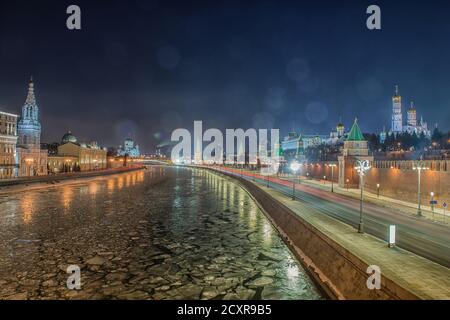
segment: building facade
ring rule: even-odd
[[[78,157],[72,156],[49,155],[48,158],[48,168],[49,174],[55,174],[66,173],[77,172],[78,170]]]
[[[62,164],[64,168],[69,167],[69,172],[76,171],[85,171],[102,170],[107,168],[107,152],[105,148],[100,148],[96,142],[93,142],[89,144],[82,143],[78,143],[76,137],[72,135],[73,134],[69,132],[63,136],[60,147],[58,146],[58,158],[52,158],[53,162],[56,166],[52,165],[53,170],[60,168]]]
[[[428,128],[428,125],[421,116],[419,123],[417,120],[417,111],[413,102],[411,102],[410,106],[407,111],[406,124],[403,123],[402,98],[399,92],[398,86],[396,86],[394,95],[392,98],[392,104],[391,129],[389,133],[394,135],[407,132],[405,133],[420,135],[424,134],[427,138],[431,136],[431,132]]]
[[[2,112],[0,110],[0,179],[10,179],[16,177],[18,173],[18,159],[16,147],[17,142],[18,138],[17,133],[17,123],[18,115]]]
[[[284,138],[281,143],[281,148],[283,151],[283,156],[284,156],[286,160],[294,160],[303,161],[304,159],[304,149],[302,137],[294,131],[292,131],[285,137]]]
[[[127,139],[124,141],[124,145],[119,147],[118,152],[117,151],[118,156],[123,156],[136,157],[140,157],[140,152],[139,145],[135,144],[135,142],[131,139]]]
[[[33,80],[30,79],[27,97],[24,105],[22,108],[22,115],[17,125],[18,137],[18,144],[17,148],[19,163],[19,176],[22,177],[43,175],[47,175],[47,150],[41,150],[40,140],[41,134],[41,125],[39,121],[39,109],[35,97]]]

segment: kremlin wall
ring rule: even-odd
[[[412,169],[417,161],[408,160],[404,161],[384,161],[372,161],[370,170],[366,173],[365,180],[365,190],[375,194],[377,193],[377,184],[380,184],[380,195],[396,199],[415,203],[417,199],[418,176],[417,171]],[[442,207],[443,202],[450,203],[450,160],[432,160],[428,161],[423,161],[424,166],[430,169],[422,172],[421,182],[422,204],[427,206],[430,196],[430,192],[434,192],[434,199],[438,201],[438,207]],[[307,173],[309,177],[314,179],[323,180],[325,176],[327,181],[331,181],[331,167],[328,165],[333,163],[331,162],[311,164],[301,169],[301,175],[306,177]],[[357,188],[359,183],[359,177],[357,171],[350,165],[346,167],[346,181],[342,187]],[[339,184],[339,167],[334,167],[334,183]]]

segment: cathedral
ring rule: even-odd
[[[119,156],[140,157],[140,154],[139,145],[135,144],[135,142],[131,139],[129,138],[125,140],[123,147],[121,145],[119,148],[118,153],[117,151],[118,155]]]
[[[426,122],[424,122],[422,116],[418,122],[417,118],[417,112],[413,102],[411,102],[410,106],[407,111],[406,125],[403,120],[402,103],[402,97],[400,96],[398,86],[396,86],[394,95],[392,99],[393,104],[391,120],[391,129],[388,134],[397,134],[406,132],[410,134],[416,133],[418,135],[424,134],[425,136],[430,137],[431,133]]]
[[[19,177],[27,177],[47,174],[47,150],[41,150],[40,138],[41,136],[41,125],[39,121],[39,109],[35,97],[33,79],[30,79],[27,97],[24,105],[22,108],[22,114],[17,126],[18,138],[18,143],[17,150],[19,161]]]

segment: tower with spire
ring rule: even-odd
[[[343,154],[338,157],[339,165],[339,185],[342,187],[357,187],[359,183],[359,179],[358,175],[354,175],[354,168],[358,160],[364,160],[373,161],[374,157],[369,155],[368,143],[363,134],[358,124],[358,120],[355,119],[354,123],[344,143]]]
[[[402,112],[402,98],[399,93],[399,88],[397,84],[395,87],[395,93],[392,99],[393,104],[392,113],[391,132],[396,134],[402,132],[403,127]]]
[[[39,110],[35,96],[33,79],[31,78],[29,83],[28,92],[25,103],[22,108],[22,114],[17,126],[18,136],[18,143],[17,147],[19,163],[19,176],[26,177],[41,175],[47,175],[48,173],[47,165],[48,161],[48,157],[47,150],[42,150],[40,145],[41,135],[41,125],[39,121]]]
[[[409,108],[407,112],[407,126],[414,127],[418,126],[417,125],[417,118],[416,109],[412,100]]]
[[[406,122],[407,123],[403,124],[402,111],[402,97],[400,96],[398,86],[395,86],[395,93],[392,99],[393,103],[392,112],[391,124],[391,128],[388,135],[395,135],[405,132],[411,134],[415,133],[416,135],[423,134],[427,137],[431,137],[431,133],[428,128],[427,123],[422,121],[422,118],[418,123],[417,111],[414,102],[411,102],[410,106],[407,110],[406,117]]]
[[[18,124],[18,135],[19,137],[18,144],[23,147],[28,148],[40,148],[41,126],[39,119],[39,109],[36,100],[34,90],[34,83],[32,77],[29,83],[28,92],[24,106],[22,108],[22,115],[20,120]]]

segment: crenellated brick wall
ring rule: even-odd
[[[417,170],[413,170],[416,161],[373,161],[372,168],[367,174],[365,188],[370,191],[376,193],[377,183],[380,183],[380,195],[411,202],[417,202],[418,176]],[[431,169],[422,171],[421,178],[421,182],[422,204],[427,205],[430,199],[430,192],[434,192],[434,197],[438,202],[438,207],[441,207],[443,202],[450,203],[450,161],[446,160],[435,160],[431,161],[424,161],[424,166]]]
[[[406,160],[404,161],[374,161],[371,163],[372,167],[366,175],[365,187],[369,192],[377,193],[377,184],[380,184],[380,195],[410,202],[417,202],[417,197],[418,175],[416,170],[412,170],[417,161]],[[428,205],[430,198],[430,192],[434,192],[434,197],[438,202],[437,207],[441,208],[443,202],[450,204],[450,160],[431,160],[429,161],[424,161],[424,166],[429,168],[429,170],[422,171],[421,185],[422,199],[422,205]],[[310,164],[307,169],[302,169],[302,176],[309,172],[309,177],[322,180],[325,175],[330,182],[331,177],[331,168],[325,165],[332,162]],[[347,172],[346,176],[350,177],[349,182],[349,187],[358,187],[358,182],[359,178],[357,172],[350,166],[346,167]],[[334,181],[337,182],[339,173],[339,167],[334,167]]]

